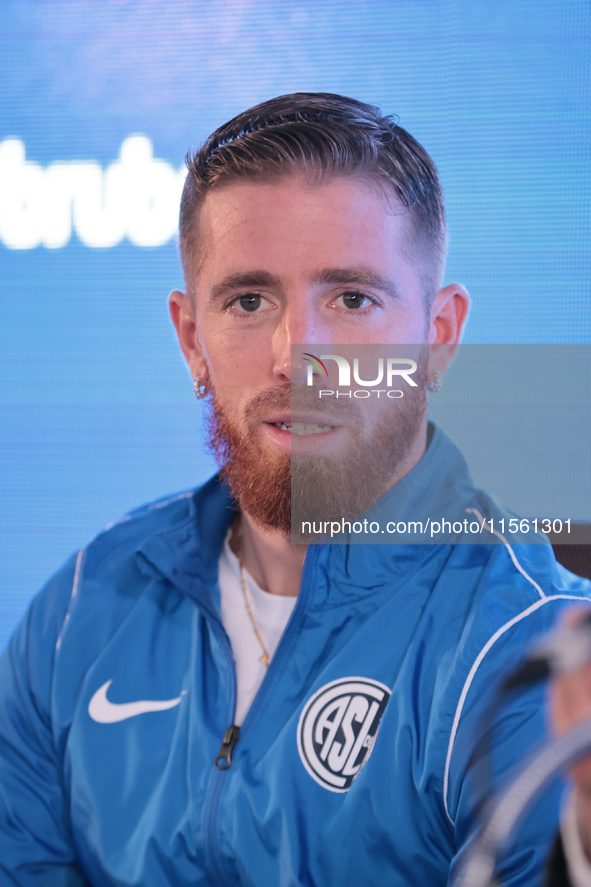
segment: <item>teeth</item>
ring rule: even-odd
[[[284,423],[275,423],[278,428],[285,430],[300,436],[305,435],[321,433],[325,433],[331,431],[336,426],[315,424],[295,423],[288,425]]]

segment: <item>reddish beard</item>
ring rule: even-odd
[[[270,390],[257,395],[249,401],[245,410],[246,430],[241,433],[227,416],[213,391],[210,403],[210,411],[207,417],[208,443],[220,466],[220,475],[228,485],[233,497],[241,508],[257,523],[265,527],[275,529],[287,536],[291,530],[291,459],[289,454],[263,448],[260,442],[260,428],[261,416],[272,410],[291,410],[291,386],[287,385],[282,388]]]
[[[419,386],[408,391],[403,398],[375,405],[382,412],[370,434],[365,433],[367,420],[357,404],[349,400],[335,400],[326,416],[328,425],[332,416],[347,426],[348,442],[336,454],[326,455],[287,454],[272,449],[261,442],[261,424],[263,416],[293,410],[319,409],[317,389],[286,385],[254,395],[245,408],[243,433],[230,419],[213,392],[208,417],[208,443],[221,467],[221,475],[239,506],[255,523],[286,535],[292,534],[292,541],[307,541],[299,531],[303,521],[351,520],[368,510],[389,487],[401,469],[423,426],[426,409],[426,364],[419,366]]]

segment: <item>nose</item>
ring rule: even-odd
[[[274,375],[282,381],[304,384],[311,363],[304,356],[317,345],[329,342],[327,330],[319,322],[318,316],[314,306],[302,299],[285,308],[280,322],[275,330],[273,338],[274,366]]]

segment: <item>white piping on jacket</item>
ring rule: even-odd
[[[581,596],[564,594],[551,596],[546,595],[542,598],[500,627],[484,646],[474,662],[463,687],[457,707],[452,727],[446,760],[443,785],[443,801],[446,814],[451,824],[456,825],[449,812],[447,798],[449,786],[449,774],[454,744],[464,704],[468,693],[477,671],[485,656],[500,637],[514,625],[549,602],[562,599],[577,601],[585,600]]]
[[[466,508],[467,512],[475,515],[483,527],[489,532],[498,537],[503,543],[507,549],[513,563],[516,568],[533,586],[538,592],[541,598],[545,598],[546,595],[541,588],[523,568],[518,561],[512,548],[505,537],[498,531],[487,526],[484,517],[477,509],[471,508]]]
[[[75,570],[71,594],[67,612],[66,613],[62,627],[56,643],[56,650],[60,649],[63,634],[70,618],[70,612],[72,603],[77,595],[78,589],[84,557],[86,553],[86,549],[81,549],[78,553],[76,559]]]
[[[446,814],[451,824],[456,825],[449,812],[448,803],[449,775],[454,744],[466,698],[477,671],[485,656],[500,637],[513,626],[548,602],[563,599],[580,601],[581,597],[569,594],[548,596],[529,574],[524,569],[519,562],[511,546],[500,532],[488,527],[482,514],[476,508],[466,508],[467,512],[475,515],[483,527],[501,539],[507,550],[516,569],[537,591],[540,596],[538,601],[500,627],[484,646],[474,662],[463,687],[457,706],[451,731],[445,765],[443,787],[443,801]]]

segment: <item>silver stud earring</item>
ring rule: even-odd
[[[193,381],[193,387],[195,395],[197,399],[203,399],[208,396],[209,392],[207,385],[201,383],[201,377],[196,376]]]
[[[433,378],[429,379],[426,386],[428,391],[433,393],[439,391],[442,386],[442,374],[440,370],[434,369],[432,372]]]

